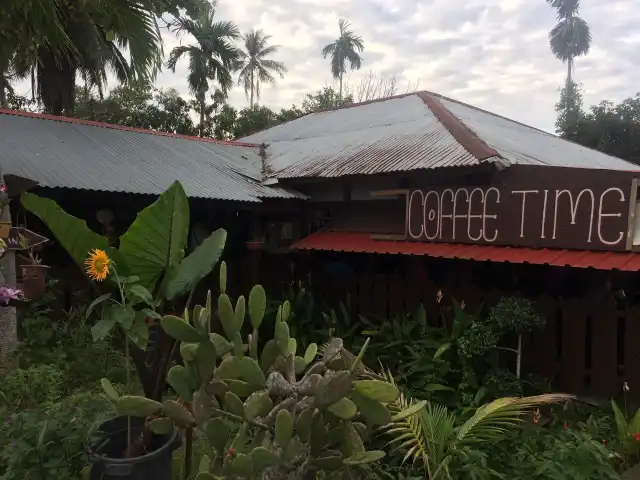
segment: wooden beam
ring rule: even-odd
[[[638,183],[638,179],[634,178],[632,181],[631,191],[630,193],[629,204],[628,223],[627,230],[626,249],[630,251],[633,247],[634,234],[635,226],[635,214],[637,198]]]
[[[408,189],[394,189],[390,190],[381,190],[371,191],[369,195],[379,197],[389,196],[408,195],[409,191]]]
[[[372,240],[393,241],[402,241],[406,240],[406,235],[402,234],[371,234],[370,237]]]

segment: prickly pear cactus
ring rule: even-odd
[[[368,426],[385,425],[391,420],[386,404],[395,401],[400,393],[396,388],[365,368],[360,361],[366,345],[357,357],[345,349],[341,339],[334,339],[319,352],[314,343],[298,356],[297,341],[289,335],[290,306],[287,301],[278,309],[274,338],[268,340],[259,351],[259,328],[265,315],[266,297],[264,289],[259,285],[252,287],[247,303],[242,296],[234,304],[225,292],[226,270],[223,266],[217,309],[224,336],[210,332],[213,309],[210,292],[205,307],[197,306],[183,317],[165,316],[160,323],[166,332],[181,343],[180,350],[184,365],[172,366],[166,380],[185,402],[191,402],[191,409],[171,399],[161,403],[141,397],[119,396],[108,382],[103,381],[104,390],[116,403],[119,414],[148,417],[148,426],[156,433],[167,432],[175,424],[181,427],[194,427],[208,439],[213,451],[201,460],[196,480],[230,479],[297,480],[315,479],[317,474],[324,472],[339,478],[353,467],[375,462],[385,456],[384,451],[366,451],[364,444]],[[241,334],[245,328],[252,331],[244,341]],[[250,327],[244,325],[248,313]]]

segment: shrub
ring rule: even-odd
[[[85,451],[85,443],[88,431],[97,416],[108,415],[111,409],[110,403],[96,393],[90,392],[81,392],[69,396],[60,401],[35,410],[19,412],[10,416],[5,422],[2,435],[6,442],[0,452],[0,458],[4,471],[3,480],[65,480],[80,479],[83,471],[87,466]]]
[[[43,403],[52,403],[57,401],[63,396],[64,373],[54,365],[45,364],[24,369],[17,369],[10,372],[4,377],[0,390],[4,407],[10,412],[32,409]]]

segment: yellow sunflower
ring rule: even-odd
[[[103,281],[108,275],[111,262],[105,251],[98,249],[94,249],[89,255],[85,261],[86,271],[90,278],[96,281]]]

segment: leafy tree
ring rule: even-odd
[[[235,125],[237,120],[238,112],[235,108],[225,103],[221,108],[220,112],[215,115],[214,122],[214,137],[220,140],[230,140],[235,138]]]
[[[583,145],[640,165],[640,92],[633,97],[624,100],[617,104],[610,101],[603,101],[597,105],[591,106],[588,113],[583,113],[575,129],[573,140]]]
[[[84,91],[77,97],[76,104],[75,117],[126,126],[187,135],[195,135],[197,130],[190,115],[191,109],[190,103],[179,96],[178,92],[173,89],[162,90],[154,89],[148,84],[133,84],[114,88],[107,97],[102,99]]]
[[[330,109],[351,104],[353,103],[353,99],[352,95],[348,95],[342,98],[342,94],[334,91],[332,87],[325,86],[314,94],[307,94],[302,104],[302,111],[305,113],[310,113],[322,110]]]
[[[343,76],[346,71],[346,62],[348,61],[352,70],[360,70],[362,63],[362,58],[360,54],[364,49],[364,43],[362,37],[356,35],[350,28],[350,24],[345,19],[340,19],[338,23],[340,32],[339,37],[333,42],[327,45],[321,50],[324,58],[331,57],[331,68],[332,74],[335,79],[339,79],[339,98],[342,99],[343,83]]]
[[[582,109],[582,96],[580,86],[570,80],[561,91],[560,99],[555,108],[557,113],[556,128],[556,132],[564,138],[575,140],[577,136],[579,125],[584,115]]]
[[[567,63],[567,83],[572,82],[572,76],[573,62],[576,57],[586,55],[589,51],[592,39],[590,29],[587,22],[578,16],[580,5],[580,0],[546,0],[556,10],[558,23],[551,31],[549,35],[549,42],[552,53],[559,59]]]
[[[254,98],[259,102],[260,94],[260,82],[275,84],[276,81],[271,72],[276,72],[282,79],[287,71],[284,63],[268,59],[267,56],[277,51],[280,46],[274,45],[268,45],[271,35],[265,35],[263,30],[251,30],[241,38],[244,40],[245,50],[240,52],[240,59],[238,67],[240,71],[238,83],[244,85],[245,94],[250,97],[250,108],[254,107]]]
[[[108,68],[114,72],[119,81],[142,80],[152,80],[160,66],[162,43],[151,1],[111,0],[88,0],[80,2],[61,0],[42,0],[30,2],[19,0],[2,1],[0,9],[0,42],[3,46],[2,54],[3,73],[7,71],[7,62],[11,63],[17,76],[24,77],[31,74],[34,81],[34,92],[46,112],[59,115],[72,112],[74,107],[76,74],[80,73],[99,89],[105,86]]]
[[[174,72],[179,59],[184,55],[189,56],[189,62],[187,82],[191,93],[195,96],[199,106],[200,121],[199,130],[200,136],[204,136],[205,130],[206,100],[206,94],[209,89],[209,80],[216,80],[221,90],[224,95],[233,86],[232,72],[237,64],[240,55],[232,41],[240,37],[237,25],[230,21],[215,21],[215,11],[216,1],[203,8],[195,20],[184,18],[178,18],[172,24],[174,31],[179,35],[187,33],[196,38],[196,45],[178,46],[171,51],[167,66]]]

